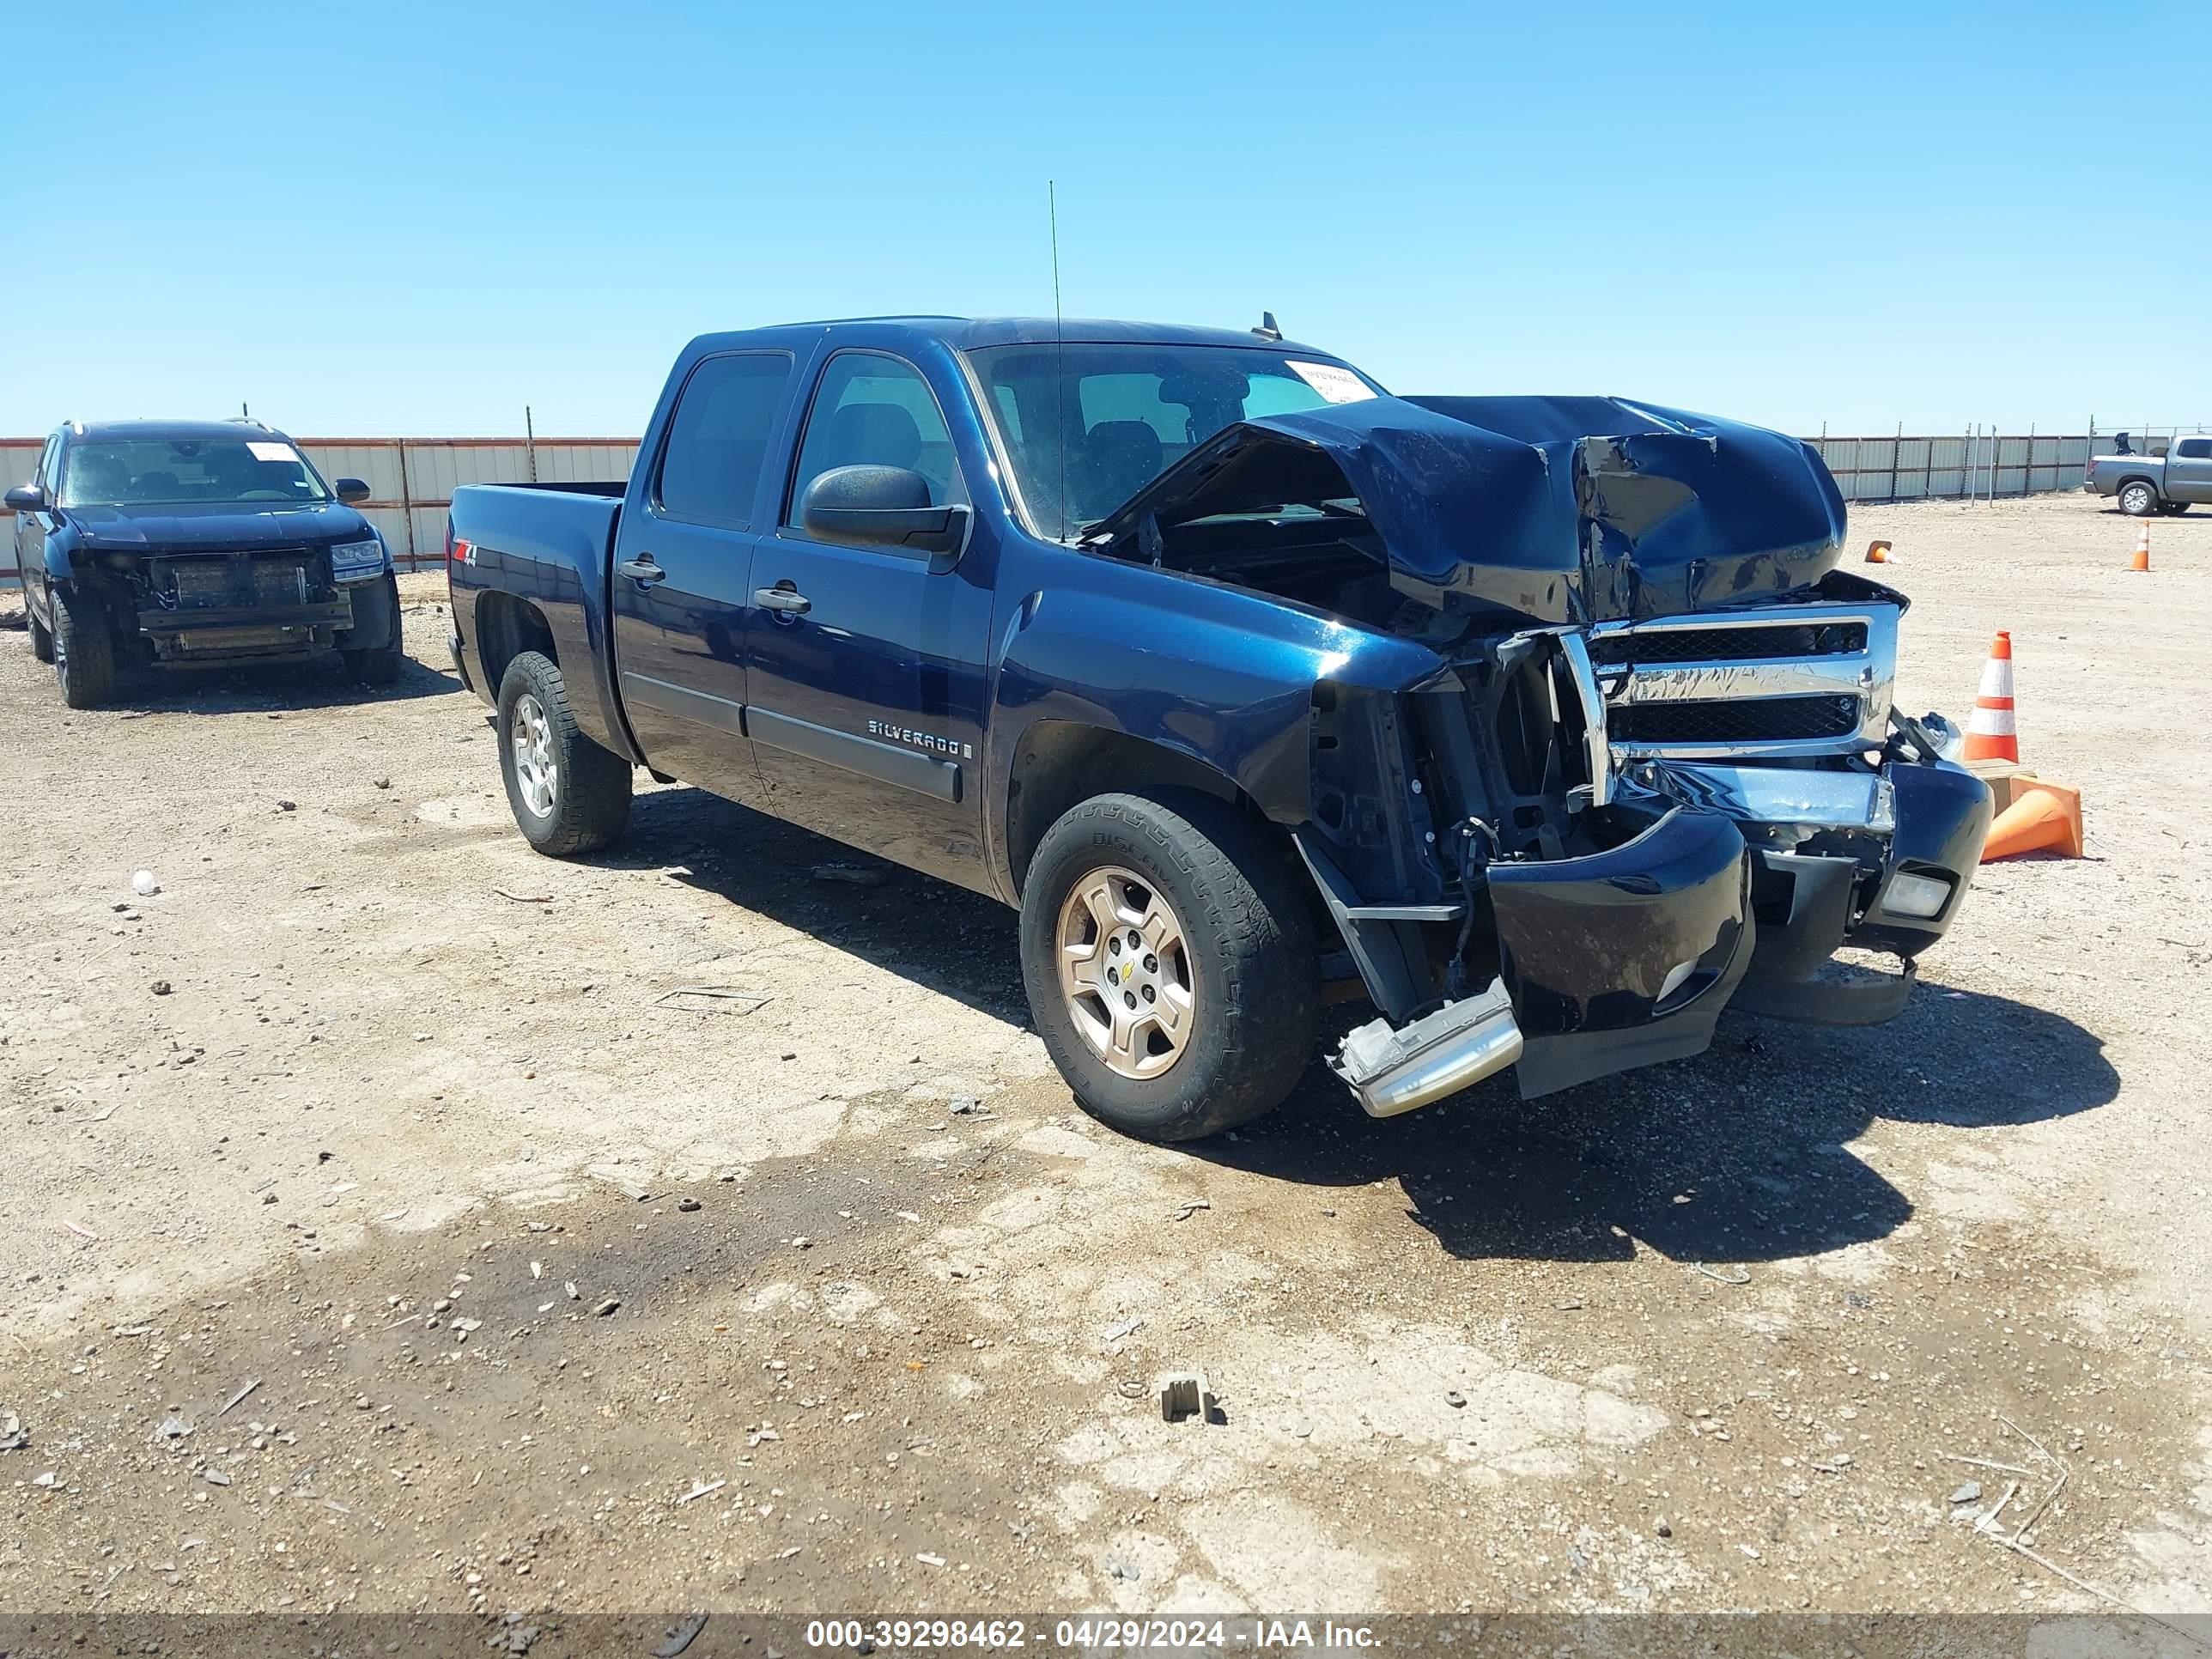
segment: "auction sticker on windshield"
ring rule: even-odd
[[[248,441],[247,447],[253,459],[258,461],[289,461],[295,459],[291,445],[279,442]]]
[[[1332,404],[1343,404],[1372,398],[1377,395],[1352,372],[1340,366],[1291,360],[1286,365]]]

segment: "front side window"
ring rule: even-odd
[[[686,381],[672,416],[659,483],[658,502],[660,512],[675,519],[739,527],[750,524],[775,417],[793,365],[787,353],[758,353],[713,357],[702,361]]]
[[[832,358],[815,393],[787,509],[787,521],[796,525],[806,487],[823,471],[848,465],[899,466],[920,474],[929,484],[931,505],[946,505],[965,501],[950,431],[933,393],[917,369],[902,361],[870,353],[846,352]]]
[[[278,438],[80,438],[67,447],[57,499],[64,507],[220,504],[310,504],[330,499],[317,475],[291,443]]]
[[[975,349],[967,354],[994,415],[1033,526],[1041,534],[1066,540],[1102,519],[1197,446],[1234,422],[1378,396],[1380,389],[1342,366],[1294,357],[1265,349],[1206,346],[1041,343]]]

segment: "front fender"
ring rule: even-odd
[[[1273,821],[1293,826],[1311,816],[1310,727],[1314,686],[1323,680],[1379,690],[1405,689],[1443,671],[1443,660],[1424,647],[1241,592],[1146,571],[1129,572],[1162,586],[1157,598],[1058,588],[1030,592],[1013,608],[998,656],[992,714],[986,726],[987,834],[1005,890],[1014,890],[1006,854],[1007,785],[1025,732],[1041,720],[1064,720],[1130,736],[1192,760],[1232,781]]]
[[[76,573],[75,538],[64,525],[48,532],[43,539],[41,549],[41,562],[46,577],[51,584],[59,585],[73,581]],[[28,570],[18,573],[27,579]]]

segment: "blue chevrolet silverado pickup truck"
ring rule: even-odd
[[[1277,335],[1125,324],[914,317],[805,324],[701,337],[675,362],[626,485],[461,488],[448,531],[456,665],[495,711],[507,798],[522,835],[549,855],[586,854],[623,831],[635,769],[690,783],[1013,906],[1034,1024],[1085,1109],[1127,1133],[1175,1140],[1218,1132],[1277,1105],[1315,1056],[1324,1002],[1363,996],[1374,1008],[1326,1058],[1369,1113],[1388,1116],[1437,1101],[1510,1066],[1530,1096],[1706,1048],[1723,1006],[1840,1024],[1891,1018],[1964,897],[1990,812],[1985,787],[1941,756],[1948,727],[1891,708],[1900,594],[1837,568],[1844,507],[1820,458],[1794,438],[1615,398],[1395,398],[1349,363]]]

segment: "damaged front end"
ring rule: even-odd
[[[1795,439],[1699,417],[1601,399],[1378,400],[1231,428],[1136,497],[1105,534],[1152,562],[1272,593],[1428,644],[1438,665],[1425,680],[1384,692],[1322,683],[1314,690],[1312,817],[1294,838],[1380,1018],[1352,1032],[1331,1063],[1370,1113],[1386,1116],[1437,1100],[1510,1065],[1526,1097],[1705,1049],[1728,1006],[1796,1019],[1861,1024],[1893,1017],[1911,991],[1913,959],[1947,930],[1972,872],[1990,811],[1984,786],[1940,755],[1944,735],[1892,712],[1900,594],[1833,568],[1844,528],[1841,500],[1820,459]]]
[[[165,668],[219,663],[301,661],[317,659],[362,640],[388,638],[394,620],[386,587],[356,568],[337,569],[329,547],[307,544],[170,550],[106,546],[93,542],[77,550],[73,580],[95,595],[115,621],[119,638],[139,640],[144,665]],[[381,574],[380,558],[369,577]]]

